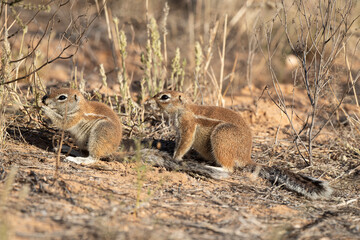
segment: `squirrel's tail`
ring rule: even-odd
[[[288,170],[282,169],[276,167],[272,167],[260,165],[252,165],[252,172],[257,173],[260,177],[269,181],[273,184],[282,185],[289,190],[296,192],[305,196],[311,199],[327,198],[331,195],[332,191],[327,182],[319,180],[315,178],[292,172]]]
[[[171,156],[167,153],[156,149],[149,149],[145,148],[140,150],[142,156],[141,158],[144,163],[147,163],[157,167],[163,167],[170,171],[178,171],[185,172],[192,176],[202,176],[209,177],[215,179],[224,179],[229,177],[229,172],[225,169],[221,167],[215,167],[194,161],[182,161],[178,162],[173,160]]]

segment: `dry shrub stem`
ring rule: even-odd
[[[235,59],[233,64],[232,73],[231,71],[229,82],[225,89],[223,94],[223,98],[225,97],[229,89],[233,82],[235,76],[235,72],[238,60],[238,54],[236,54]]]
[[[1,81],[0,86],[16,82],[27,78],[33,74],[37,72],[46,66],[58,60],[64,60],[72,58],[78,51],[89,28],[95,21],[100,15],[103,10],[104,6],[103,6],[100,12],[89,21],[84,28],[76,38],[73,42],[65,37],[66,33],[64,32],[62,35],[62,37],[67,43],[61,50],[59,54],[55,57],[50,59],[47,57],[46,61],[38,67],[28,73],[27,73],[20,77],[7,81]],[[10,63],[15,63],[31,57],[36,51],[43,40],[46,34],[49,33],[49,27],[52,22],[56,21],[55,18],[62,7],[69,3],[70,1],[64,3],[60,3],[58,7],[54,13],[49,19],[45,29],[44,34],[40,38],[34,49],[26,56],[19,59],[10,61]],[[65,54],[69,54],[66,57]],[[72,51],[68,53],[71,49]]]
[[[65,113],[62,124],[63,126],[61,131],[61,135],[60,139],[58,143],[58,147],[56,156],[55,171],[54,175],[54,179],[58,179],[59,176],[60,178],[59,172],[60,162],[60,157],[61,155],[64,138],[65,132],[65,125],[67,120],[68,106],[67,104],[65,108]]]
[[[307,147],[299,135],[302,130],[298,132],[293,125],[292,119],[287,112],[286,102],[280,86],[280,84],[272,65],[272,60],[279,46],[277,43],[274,48],[272,36],[273,30],[273,22],[266,27],[267,52],[266,56],[274,87],[278,100],[276,104],[287,117],[295,136],[295,144],[298,139],[307,153],[307,158],[299,152],[306,163],[310,165],[313,163],[312,154],[313,141],[330,119],[314,135],[316,120],[319,113],[319,99],[323,98],[325,93],[325,89],[333,78],[331,75],[335,60],[345,46],[349,38],[348,32],[353,24],[359,17],[359,15],[352,19],[350,13],[353,6],[352,1],[348,1],[344,7],[337,9],[337,1],[330,0],[325,3],[319,0],[317,4],[316,12],[313,12],[307,7],[306,0],[294,1],[288,9],[286,2],[281,0],[282,7],[276,16],[280,21],[290,47],[292,51],[297,57],[300,63],[300,72],[302,77],[302,81],[306,90],[308,98],[311,108],[311,112],[308,117],[310,124],[306,121],[303,128],[307,127]],[[289,19],[288,13],[292,7],[296,8],[296,16]],[[294,44],[294,36],[290,32],[293,26],[297,34],[296,44]],[[351,76],[350,67],[348,67],[352,87],[354,88],[355,84]],[[295,23],[296,21],[300,22],[296,27]],[[342,104],[342,99],[336,109]],[[347,62],[345,66],[351,66]]]
[[[356,91],[355,86],[355,82],[352,75],[351,70],[351,66],[350,66],[348,58],[346,48],[347,50],[346,45],[347,44],[343,43],[344,55],[346,65],[349,75],[349,80],[351,81],[353,93],[354,95],[354,97],[357,107],[359,107],[359,105]]]
[[[221,54],[219,50],[219,53],[221,62],[220,73],[219,85],[218,93],[217,104],[221,106],[224,106],[224,100],[222,96],[222,89],[224,78],[224,74],[225,56],[226,43],[227,31],[227,22],[228,16],[227,14],[225,15],[224,26],[223,42],[222,46],[222,50]]]

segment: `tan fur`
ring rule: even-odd
[[[192,147],[206,159],[210,161],[214,161],[231,172],[236,165],[245,166],[250,164],[254,164],[251,159],[252,137],[251,130],[242,117],[237,113],[229,109],[213,106],[201,106],[190,103],[183,93],[172,91],[167,91],[157,94],[153,98],[159,107],[174,117],[177,125],[178,133],[178,137],[177,146],[174,155],[174,160],[180,160]],[[167,99],[160,99],[165,94],[170,97]]]
[[[109,107],[103,103],[92,101],[87,101],[78,90],[64,88],[59,89],[53,89],[49,95],[45,95],[42,100],[44,105],[43,105],[42,109],[46,115],[51,119],[54,125],[61,129],[68,131],[78,146],[82,149],[89,151],[89,159],[68,157],[67,159],[78,163],[92,163],[99,159],[112,153],[117,149],[121,141],[122,135],[122,126],[120,120],[114,111]]]
[[[327,183],[322,181],[286,170],[275,167],[261,166],[251,160],[252,136],[251,130],[242,117],[237,113],[229,109],[213,106],[203,106],[192,104],[189,100],[183,93],[174,91],[164,91],[154,96],[153,99],[161,110],[166,112],[174,118],[175,125],[177,129],[177,135],[176,146],[173,158],[179,162],[187,152],[192,148],[209,161],[213,161],[220,165],[225,169],[231,172],[235,166],[243,167],[248,166],[251,171],[257,171],[259,176],[270,181],[270,182],[283,185],[287,188],[313,199],[326,197],[330,196],[332,190]]]

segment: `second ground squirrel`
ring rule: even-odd
[[[179,162],[187,152],[192,148],[198,152],[202,157],[219,165],[225,170],[232,172],[235,166],[241,167],[250,166],[251,171],[258,172],[259,176],[272,182],[283,185],[288,189],[304,195],[312,199],[327,197],[333,192],[326,182],[313,178],[275,167],[264,166],[256,163],[251,159],[252,137],[251,129],[239,114],[229,109],[213,106],[203,106],[192,104],[183,93],[174,91],[164,91],[154,96],[153,99],[161,110],[166,112],[173,117],[177,132],[176,146],[173,158]]]
[[[109,155],[117,149],[121,141],[122,135],[122,127],[121,122],[116,113],[109,107],[103,103],[92,101],[87,101],[79,91],[77,90],[65,88],[53,89],[50,93],[42,98],[43,105],[42,108],[46,116],[50,118],[55,126],[70,133],[70,134],[80,149],[86,150],[90,153],[88,157],[75,157],[69,156],[65,159],[80,164],[92,164],[102,157]]]

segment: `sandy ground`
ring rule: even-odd
[[[330,199],[312,201],[282,188],[254,178],[248,173],[237,171],[225,180],[214,180],[199,176],[191,176],[182,172],[170,171],[144,164],[135,158],[129,157],[116,161],[101,161],[102,168],[91,168],[61,161],[59,165],[58,176],[55,175],[56,155],[52,150],[52,139],[55,131],[22,122],[21,116],[16,118],[8,128],[9,135],[6,144],[0,151],[0,236],[5,239],[219,239],[360,239],[360,206],[359,199],[360,181],[359,154],[352,142],[353,134],[350,127],[335,123],[325,128],[314,145],[314,162],[312,166],[306,166],[296,150],[288,121],[266,94],[259,100],[255,98],[245,89],[239,95],[226,98],[227,106],[239,111],[250,124],[254,133],[253,159],[264,164],[280,166],[328,181],[335,191]],[[294,119],[294,127],[300,128],[308,107],[305,92],[298,91],[296,96],[303,96],[294,102],[294,108],[299,116]],[[292,86],[283,86],[289,89],[287,97],[291,99]],[[256,89],[253,95],[260,96],[262,89]]]

